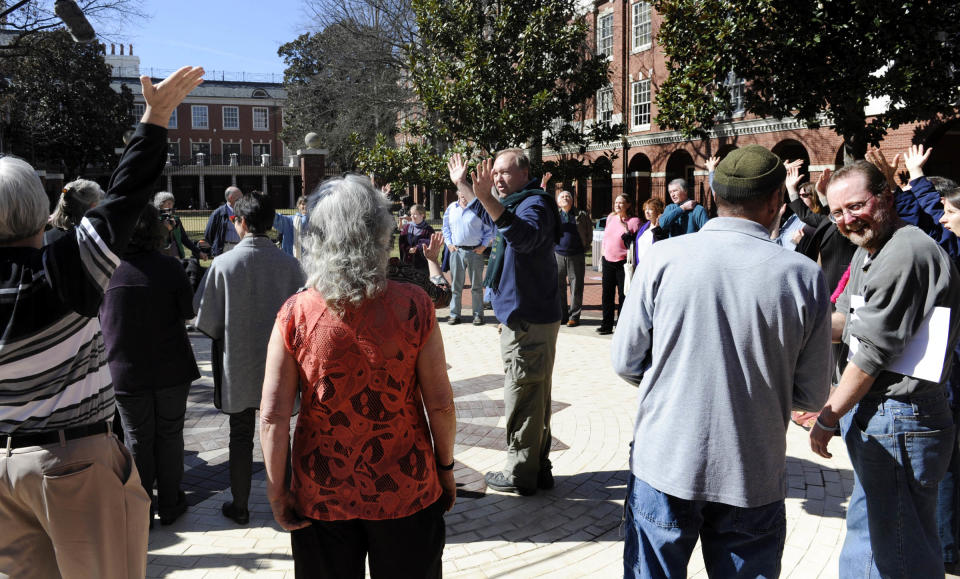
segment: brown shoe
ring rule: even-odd
[[[570,319],[567,323],[566,325],[569,327],[575,327],[579,325],[579,321],[574,319]]]

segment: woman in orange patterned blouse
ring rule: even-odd
[[[365,178],[350,176],[326,181],[311,198],[309,225],[306,233],[308,288],[292,296],[281,308],[269,342],[261,411],[261,439],[267,474],[267,494],[277,523],[291,532],[296,576],[364,577],[364,560],[368,555],[371,576],[440,577],[445,533],[443,514],[454,504],[453,452],[456,423],[452,390],[447,375],[443,346],[432,301],[420,287],[385,279],[390,237],[394,224],[384,197]],[[289,444],[289,424],[298,390],[302,401],[292,444],[292,477],[284,483]]]

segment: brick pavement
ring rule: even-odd
[[[620,527],[636,391],[613,374],[609,364],[609,337],[597,336],[590,325],[561,329],[554,377],[553,460],[557,484],[554,490],[523,498],[484,490],[482,474],[501,467],[505,449],[501,367],[495,323],[481,327],[441,324],[458,413],[457,458],[458,502],[447,518],[447,545],[444,555],[444,574],[449,577],[616,577],[621,575],[622,541]],[[191,335],[204,376],[192,389],[185,430],[187,453],[185,479],[190,509],[174,526],[156,526],[150,536],[148,577],[239,577],[254,573],[263,577],[294,577],[288,538],[273,522],[265,496],[262,465],[257,442],[251,523],[241,528],[220,515],[220,505],[229,498],[227,470],[227,418],[213,408],[208,339]],[[834,459],[824,460],[809,452],[804,431],[792,425],[788,432],[788,533],[783,560],[783,577],[837,577],[837,559],[844,530],[843,515],[852,484],[852,472],[842,444],[833,443]],[[688,567],[692,577],[707,577],[698,551]]]

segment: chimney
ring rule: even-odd
[[[132,56],[133,54],[133,45],[131,44],[129,44],[128,49],[128,55]]]
[[[113,55],[115,55],[115,48],[116,48],[114,43],[111,43],[111,50],[110,54]]]
[[[124,55],[124,45],[122,44],[120,44],[120,54],[121,56]]]

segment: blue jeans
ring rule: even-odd
[[[713,502],[682,499],[662,493],[631,474],[628,484],[626,503],[626,534],[624,550],[624,577],[663,578],[686,577],[689,560],[699,536],[708,575],[712,577],[735,578],[779,577],[786,533],[786,524],[784,500],[754,508],[739,507]]]
[[[947,470],[953,448],[954,429],[952,416],[944,392],[901,400],[868,395],[840,421],[855,475],[854,486],[847,513],[847,532],[839,562],[839,576],[846,578],[943,577],[943,562],[935,512],[939,482]]]
[[[472,250],[459,249],[451,253],[449,259],[452,281],[452,295],[450,305],[450,316],[459,317],[461,313],[462,295],[467,269],[469,269],[470,275],[472,310],[474,317],[483,316],[483,289],[482,285],[484,264],[484,256]]]
[[[944,563],[960,563],[960,550],[958,550],[958,539],[960,539],[960,445],[958,445],[958,439],[955,435],[953,448],[948,469],[938,488],[937,513],[938,526]],[[960,412],[954,408],[954,425],[960,424]]]

